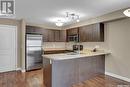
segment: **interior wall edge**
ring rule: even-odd
[[[21,56],[20,54],[21,58],[21,60],[20,64],[21,62],[20,67],[23,69],[21,70],[25,70],[25,41],[26,27],[26,23],[24,19],[21,19],[20,21],[21,27],[21,31],[20,29],[21,33],[20,35],[21,37],[20,36],[21,42],[20,48],[21,52]]]

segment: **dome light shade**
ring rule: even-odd
[[[127,16],[130,17],[130,9],[126,9],[123,13]]]
[[[80,22],[80,20],[78,19],[75,21]]]
[[[58,21],[57,23],[56,21],[56,26],[60,26],[59,27],[63,26],[63,22]]]

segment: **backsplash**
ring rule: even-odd
[[[110,50],[108,48],[108,44],[104,42],[83,42],[79,43],[76,43],[84,46],[82,47],[85,49],[92,49],[96,46],[99,46],[99,49],[103,49]],[[68,42],[70,43],[66,43],[66,49],[70,50],[74,48],[72,48],[73,46],[73,45],[77,44],[73,42]]]
[[[49,48],[56,49],[65,49],[65,42],[44,42],[43,44],[43,48],[46,49],[51,49]]]
[[[86,49],[92,49],[96,46],[99,46],[99,49],[104,49],[109,50],[109,47],[107,43],[105,42],[79,42],[81,43],[67,42],[68,43],[64,42],[44,42],[43,44],[43,48],[46,49],[63,49],[72,50],[73,48],[72,49],[73,45],[78,44],[83,45],[83,48]]]

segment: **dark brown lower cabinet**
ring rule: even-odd
[[[50,59],[46,58],[43,59],[44,63],[43,61],[44,71],[44,82],[46,87],[72,87],[72,85],[77,84],[84,81],[88,80],[88,79],[92,78],[97,75],[104,74],[105,72],[105,56],[103,55],[99,56],[97,56],[81,58],[74,59],[60,60],[51,60],[51,64],[50,61]]]

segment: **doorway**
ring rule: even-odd
[[[16,26],[6,25],[0,25],[0,73],[2,72],[6,72],[16,70],[17,66],[17,28]]]

